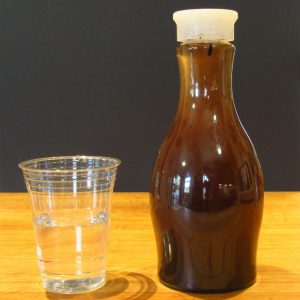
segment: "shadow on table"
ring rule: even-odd
[[[119,294],[124,293],[124,299],[133,300],[137,299],[141,300],[145,300],[150,298],[157,290],[157,286],[155,282],[150,278],[146,276],[139,273],[131,272],[111,271],[107,273],[107,280],[105,286],[97,290],[91,292],[79,294],[68,295],[58,294],[47,292],[46,291],[46,295],[49,300],[70,299],[78,300],[81,299],[101,299],[112,298]]]

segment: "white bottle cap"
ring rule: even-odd
[[[234,10],[220,9],[190,9],[186,10],[177,11],[173,14],[173,18],[177,26],[177,41],[182,42],[189,40],[199,39],[204,40],[219,40],[234,41],[234,24],[238,17],[238,13]]]

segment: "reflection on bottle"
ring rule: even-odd
[[[209,179],[207,175],[205,174],[203,174],[202,177],[202,181],[203,183],[208,182],[209,182]]]
[[[167,277],[174,280],[174,278],[178,278],[180,279],[183,275],[181,271],[182,267],[180,269],[180,265],[182,265],[182,258],[178,253],[178,243],[177,245],[178,240],[176,240],[175,235],[173,230],[166,232],[163,236],[163,242],[164,250],[162,258],[163,260],[162,268],[160,270],[159,274]]]
[[[249,203],[254,201],[255,197],[255,192],[256,194],[253,176],[253,171],[249,165],[249,164],[246,160],[241,167],[240,170],[240,177],[241,181],[240,188],[240,199],[241,203]]]
[[[191,202],[191,176],[187,176],[186,178],[185,176],[184,182],[182,202],[182,205],[185,207],[190,208]]]
[[[219,190],[221,190],[224,195],[227,196],[229,195],[231,190],[232,190],[233,186],[233,184],[228,183],[228,184],[226,183],[224,184],[219,184]]]
[[[154,178],[155,182],[154,180],[155,184],[154,182],[155,188],[155,192],[156,190],[155,195],[155,199],[158,200],[160,199],[159,195],[159,192],[160,188],[159,190],[160,180],[160,172],[157,172],[155,179]]]
[[[202,177],[202,185],[203,183],[202,192],[202,202],[203,200],[204,204],[207,199],[207,184],[209,181],[208,176],[205,174],[203,174]]]
[[[163,244],[164,256],[164,260],[166,263],[170,263],[172,260],[172,240],[169,232],[167,232],[163,237]]]
[[[216,124],[217,122],[217,115],[215,114],[213,114],[213,123]]]
[[[240,190],[234,182],[219,183],[214,176],[209,175],[208,170],[203,170],[203,172],[200,176],[182,175],[175,175],[171,181],[172,197],[170,205],[174,208],[172,209],[179,209],[183,207],[200,212],[214,212],[223,210],[232,206],[237,202],[239,198],[237,194]],[[226,178],[230,180],[230,177]]]
[[[173,206],[177,206],[179,205],[180,193],[180,183],[181,177],[178,175],[174,177],[172,181],[172,204]]]
[[[251,188],[253,184],[253,180],[250,168],[247,161],[245,161],[240,170],[241,180],[241,189],[242,191],[246,191],[250,189],[252,189]]]
[[[216,150],[217,150],[218,155],[222,155],[222,149],[220,144],[217,144]]]
[[[192,81],[190,82],[192,82],[190,90],[190,95],[193,99],[194,97],[197,98],[200,96],[200,92],[199,83],[194,81],[196,80],[193,78],[191,78]]]
[[[186,194],[190,193],[191,177],[189,176],[185,178],[184,187],[184,193]]]

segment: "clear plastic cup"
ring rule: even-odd
[[[110,221],[111,198],[118,167],[120,160],[108,157],[86,156],[65,156],[61,157],[50,157],[30,160],[22,162],[18,165],[22,169],[27,189],[30,195],[32,207],[34,227],[37,246],[38,261],[43,283],[45,289],[51,292],[71,294],[93,290],[105,285],[105,280],[107,249]]]

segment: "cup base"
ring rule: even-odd
[[[97,289],[105,285],[105,277],[95,277],[95,278],[73,279],[65,280],[67,279],[61,280],[63,279],[49,279],[43,278],[43,285],[44,287],[48,292],[66,294],[73,294],[87,292]]]

